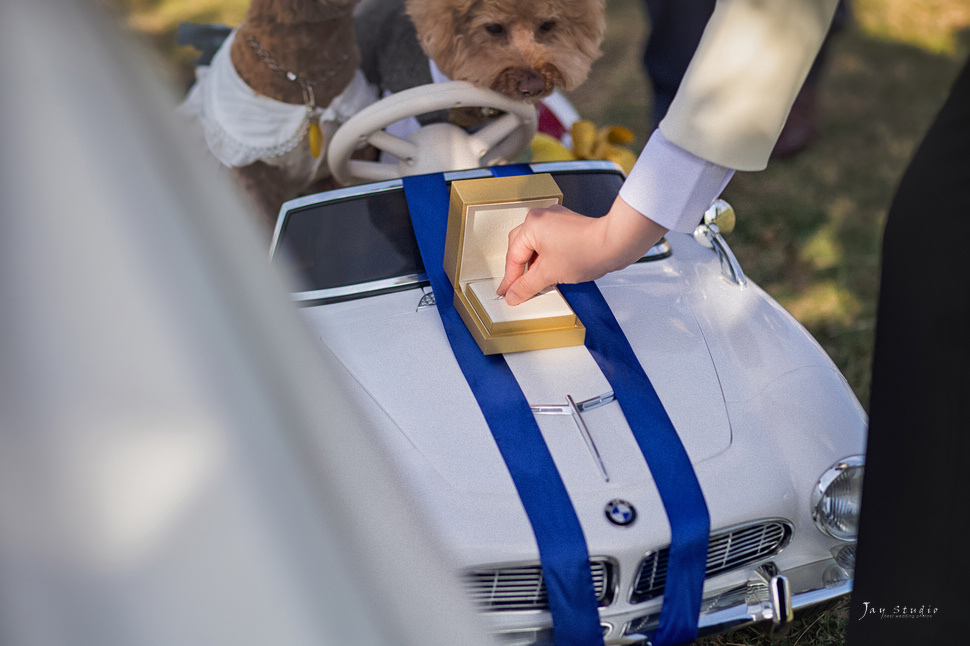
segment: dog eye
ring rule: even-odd
[[[551,20],[542,23],[539,27],[539,31],[543,33],[547,33],[553,30],[556,26],[556,22]]]
[[[493,23],[485,26],[485,30],[490,34],[496,36],[502,36],[505,32],[503,25],[497,23]]]

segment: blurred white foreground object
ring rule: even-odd
[[[187,150],[172,113],[177,102],[134,46],[89,3],[9,0],[0,9],[0,91],[4,107],[0,120],[0,635],[3,646],[195,644],[373,644],[414,645],[487,643],[460,588],[357,411],[345,403],[348,380],[337,363],[317,350],[285,294],[283,281],[271,273],[251,216],[234,189]]]

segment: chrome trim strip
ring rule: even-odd
[[[614,402],[616,398],[613,390],[606,393],[574,404],[580,413],[595,409]],[[534,414],[559,415],[573,415],[573,410],[569,402],[565,404],[544,404],[529,406]],[[566,398],[572,401],[568,394]]]
[[[469,179],[486,178],[493,176],[490,170],[485,168],[473,169],[457,171],[449,171],[444,173],[444,178],[446,182]]]
[[[290,295],[293,302],[302,302],[341,299],[369,294],[391,289],[399,289],[407,287],[416,287],[427,280],[424,274],[412,274],[406,276],[341,287],[309,291],[295,292]]]
[[[529,164],[530,169],[535,173],[575,172],[592,171],[619,171],[623,175],[622,168],[613,162],[602,160],[585,161],[579,160],[565,161],[539,162]],[[493,176],[492,172],[487,168],[453,171],[448,171],[443,174],[447,182],[456,179],[469,179]]]
[[[387,180],[345,187],[305,196],[299,197],[284,203],[281,209],[281,213],[298,208],[319,203],[380,193],[395,189],[403,186],[403,179],[397,179]],[[325,199],[320,198],[325,195]]]
[[[384,181],[339,188],[310,195],[302,196],[286,202],[281,206],[277,219],[270,247],[270,259],[274,258],[276,253],[283,222],[288,212],[295,209],[326,202],[349,198],[359,197],[365,195],[377,194],[403,187],[402,179]]]
[[[581,411],[576,404],[570,395],[567,395],[567,401],[571,410],[572,416],[586,443],[588,450],[596,463],[605,482],[610,482],[610,478],[602,458],[588,429],[581,415]]]
[[[536,173],[543,173],[594,170],[619,171],[621,175],[625,176],[620,166],[613,162],[602,160],[597,160],[593,161],[563,161],[541,162],[530,164],[530,168]]]
[[[540,405],[530,406],[532,413],[538,415],[570,415],[573,413],[567,403],[566,405]]]
[[[615,392],[611,391],[578,403],[574,401],[570,395],[566,395],[567,404],[545,404],[529,406],[534,415],[571,415],[586,443],[587,448],[596,464],[605,482],[610,482],[610,478],[604,462],[582,417],[582,413],[610,404],[616,400]]]
[[[598,396],[578,403],[577,406],[580,412],[584,412],[595,409],[613,402],[617,400],[614,391],[609,392]]]

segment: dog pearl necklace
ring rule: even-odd
[[[345,54],[336,68],[327,72],[324,78],[312,81],[308,81],[298,76],[295,72],[283,69],[260,45],[254,37],[250,36],[248,42],[255,53],[270,69],[290,81],[298,84],[302,92],[306,110],[306,116],[308,123],[308,140],[311,152],[314,157],[319,157],[322,153],[324,138],[318,119],[314,119],[314,113],[317,109],[312,85],[327,81],[337,75],[346,65],[350,57]]]

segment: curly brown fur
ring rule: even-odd
[[[349,85],[361,61],[353,25],[353,9],[359,0],[252,0],[244,21],[240,24],[230,52],[233,65],[246,84],[260,94],[285,103],[304,104],[306,99],[300,86],[272,69],[255,51],[249,41],[252,36],[282,69],[293,72],[312,84],[316,105],[325,107]],[[239,180],[271,222],[275,222],[281,202],[296,197],[299,187],[292,187],[279,169],[257,162],[253,166],[235,170]]]
[[[605,0],[406,0],[407,12],[414,24],[424,52],[450,79],[468,81],[476,85],[493,89],[515,99],[536,100],[548,95],[555,89],[572,90],[587,78],[592,63],[601,53],[599,48],[605,33]]]
[[[231,51],[232,63],[243,80],[256,91],[271,98],[288,103],[303,104],[305,99],[299,85],[270,68],[251,47],[248,38],[253,37],[281,68],[294,73],[310,82],[326,78],[336,67],[341,67],[336,75],[313,87],[317,105],[326,106],[347,87],[360,63],[360,56],[353,28],[353,8],[357,0],[332,1],[318,0],[253,0],[245,19],[239,26]]]
[[[258,20],[286,24],[321,22],[350,14],[359,0],[350,1],[346,0],[319,0],[315,1],[297,0],[255,0],[247,10],[246,21]]]

